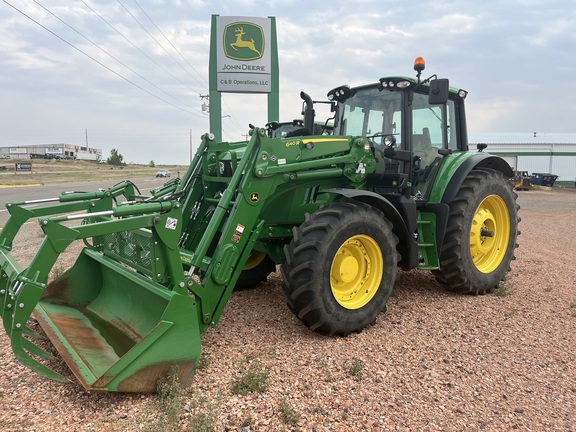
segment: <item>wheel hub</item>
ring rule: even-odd
[[[508,210],[505,203],[501,197],[497,195],[489,195],[479,205],[474,215],[470,232],[470,250],[472,259],[477,269],[484,273],[489,273],[495,270],[500,264],[505,256],[510,234],[510,223]]]
[[[335,255],[332,263],[330,275],[332,292],[337,302],[342,306],[348,309],[357,309],[367,304],[376,293],[380,284],[383,272],[383,258],[379,247],[375,240],[365,235],[352,236],[342,244]]]
[[[353,281],[357,277],[359,270],[360,265],[356,258],[351,255],[344,255],[348,252],[344,249],[342,255],[337,256],[335,263],[336,268],[335,269],[339,274],[341,279],[344,283],[348,283]]]

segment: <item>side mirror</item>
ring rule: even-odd
[[[449,89],[449,79],[435,79],[430,81],[429,94],[429,103],[432,105],[437,105],[446,103],[448,101]]]

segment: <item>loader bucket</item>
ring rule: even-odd
[[[151,392],[156,390],[158,379],[174,372],[183,386],[190,385],[201,352],[200,333],[196,310],[197,304],[194,298],[167,289],[148,278],[129,269],[107,256],[86,248],[71,268],[48,285],[36,307],[34,315],[52,343],[80,382],[88,390],[135,392]]]

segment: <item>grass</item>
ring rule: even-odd
[[[231,393],[244,396],[250,393],[263,393],[268,389],[269,385],[268,379],[269,377],[269,370],[258,360],[249,361],[247,368],[241,368],[239,377],[231,383]]]
[[[61,276],[66,270],[64,266],[60,265],[56,266],[51,270],[52,275],[52,279],[55,279]]]
[[[300,416],[293,408],[289,403],[285,397],[281,402],[279,410],[280,410],[280,415],[281,419],[284,424],[292,426],[296,426],[299,420],[300,420]]]
[[[508,311],[504,313],[504,317],[506,318],[510,318],[518,314],[519,310],[517,308],[513,308]]]
[[[347,369],[349,374],[354,377],[360,377],[365,367],[364,363],[360,359],[354,358],[348,363],[348,365]]]
[[[130,165],[119,167],[115,167],[111,165],[84,161],[32,160],[32,172],[0,171],[0,186],[43,184],[56,183],[97,180],[108,180],[144,177],[154,177],[158,167],[152,167],[145,165]],[[174,176],[179,171],[184,172],[187,168],[187,166],[161,166],[172,171]],[[14,167],[14,160],[1,164]]]
[[[216,432],[216,429],[214,425],[214,419],[211,413],[199,413],[192,418],[189,424],[188,430],[192,432]]]
[[[21,432],[25,432],[31,430],[32,423],[26,419],[20,420],[0,420],[0,430],[6,431]]]
[[[498,286],[494,291],[493,291],[496,296],[500,297],[504,297],[508,296],[512,294],[514,290],[514,288],[510,282],[505,278]]]
[[[145,432],[175,432],[179,430],[179,424],[183,397],[181,388],[176,371],[172,370],[166,379],[159,380],[157,386],[157,402],[154,411],[144,416],[145,423],[142,429]]]
[[[571,309],[576,309],[576,301],[575,301],[571,303],[570,306]],[[571,313],[572,318],[573,317],[576,317],[576,310],[573,310]]]
[[[249,417],[245,418],[241,425],[244,429],[245,428],[252,426],[254,422],[253,418],[251,416],[247,416]]]
[[[198,361],[197,370],[202,370],[206,369],[210,366],[211,362],[211,360],[209,356],[205,354],[203,354]]]
[[[209,403],[201,396],[197,396],[193,397],[189,406],[186,405],[186,411],[191,414],[184,416],[186,398],[185,392],[181,386],[175,369],[173,369],[166,379],[159,379],[157,386],[157,398],[152,410],[146,412],[143,417],[143,421],[141,431],[146,432],[175,432],[179,431],[202,432],[216,432],[216,419],[214,403]],[[183,427],[180,419],[184,417],[187,417],[187,427]]]
[[[319,360],[318,361],[318,368],[324,373],[326,382],[333,382],[334,380],[333,376],[331,372],[329,363],[325,360],[321,359]]]

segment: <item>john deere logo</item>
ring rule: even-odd
[[[264,36],[263,29],[259,26],[251,23],[243,22],[236,22],[226,26],[224,32],[224,51],[227,58],[239,61],[250,61],[260,59],[264,51]]]

